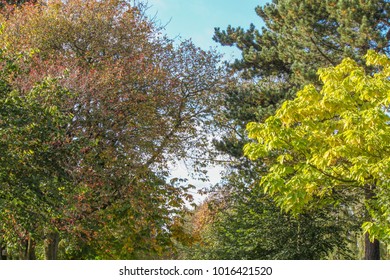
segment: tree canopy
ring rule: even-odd
[[[355,197],[355,201],[368,210],[369,216],[365,217],[364,229],[369,232],[372,238],[388,239],[387,201],[389,166],[389,117],[388,113],[390,84],[388,80],[390,67],[390,61],[386,56],[370,51],[365,58],[367,67],[373,67],[377,70],[372,74],[350,59],[345,59],[337,66],[319,70],[318,73],[323,85],[319,91],[314,85],[308,85],[298,93],[295,99],[287,102],[263,123],[249,123],[247,129],[250,137],[256,141],[245,145],[245,153],[251,160],[277,156],[277,162],[272,162],[268,174],[263,176],[260,183],[264,191],[272,195],[279,206],[287,211],[300,212],[307,208],[330,204],[346,203],[339,194],[346,193]],[[319,197],[315,204],[311,203],[315,197]]]
[[[64,202],[54,201],[56,205],[65,205],[51,221],[50,227],[31,221],[45,231],[46,258],[56,258],[60,253],[62,258],[156,258],[173,251],[172,239],[176,222],[184,209],[184,202],[191,199],[187,186],[166,180],[169,175],[168,162],[207,146],[207,135],[199,130],[200,124],[208,121],[220,87],[225,78],[222,68],[218,65],[219,57],[215,52],[201,50],[187,40],[176,46],[173,41],[164,36],[157,24],[145,16],[145,4],[134,5],[127,1],[114,0],[106,1],[50,1],[45,4],[26,4],[3,10],[1,21],[4,28],[0,38],[0,43],[5,53],[10,57],[31,52],[30,59],[21,59],[15,63],[20,70],[8,82],[12,94],[23,100],[43,81],[49,77],[53,78],[58,86],[71,94],[61,100],[62,112],[72,120],[65,125],[56,125],[67,137],[54,142],[56,146],[69,152],[69,159],[58,154],[52,156],[58,160],[66,160],[66,164],[44,163],[59,171],[66,166],[69,186],[60,189],[66,194]],[[54,187],[49,171],[36,179],[39,186],[48,185]],[[44,130],[45,123],[34,125],[45,120],[31,119],[26,123],[37,131]],[[39,114],[40,107],[26,107],[25,117]],[[44,134],[28,134],[34,144]],[[29,235],[34,235],[36,230],[28,227],[22,228]],[[26,182],[25,189],[30,190],[36,186]],[[55,104],[48,104],[50,108],[56,112]],[[4,149],[13,149],[13,145],[7,144]],[[68,143],[75,146],[73,150],[67,148]],[[39,154],[31,147],[34,156]],[[37,243],[42,244],[42,240],[36,239]],[[11,217],[1,214],[4,219]],[[39,95],[43,89],[38,87]],[[15,168],[8,165],[3,168]],[[22,133],[18,128],[15,133]]]
[[[22,70],[18,66],[17,61],[23,57],[8,57],[2,52],[1,56],[0,93],[1,91],[0,105],[1,122],[0,126],[1,142],[0,179],[1,183],[0,196],[0,216],[1,224],[0,231],[1,235],[0,242],[9,244],[9,252],[16,251],[23,258],[33,257],[33,253],[28,251],[22,246],[31,246],[32,239],[39,240],[44,234],[42,229],[56,227],[58,219],[63,218],[67,200],[73,193],[74,188],[69,184],[71,167],[74,162],[73,154],[77,148],[77,141],[70,141],[68,132],[73,116],[67,105],[64,101],[71,95],[69,91],[60,86],[54,78],[47,78],[34,85],[31,90],[22,95],[18,89],[12,86],[12,80],[16,78]]]
[[[247,29],[229,26],[224,30],[216,28],[214,36],[214,40],[225,46],[237,47],[241,52],[242,56],[229,65],[232,71],[240,77],[241,83],[226,93],[223,114],[225,125],[229,129],[222,141],[218,142],[220,149],[228,154],[242,156],[242,148],[246,141],[244,131],[247,123],[253,121],[263,122],[266,118],[274,114],[275,110],[286,100],[293,98],[296,92],[309,83],[319,85],[316,73],[319,68],[334,66],[340,63],[343,58],[350,57],[359,63],[363,63],[363,57],[370,48],[380,53],[389,54],[389,42],[387,33],[389,29],[388,16],[390,9],[390,5],[387,0],[361,1],[327,0],[328,1],[314,0],[302,1],[276,0],[254,9],[259,17],[259,23],[264,22],[263,28],[256,28],[254,23]]]

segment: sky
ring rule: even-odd
[[[212,40],[215,27],[219,27],[224,31],[228,25],[235,27],[240,26],[247,30],[252,22],[256,27],[260,29],[262,25],[262,20],[255,14],[255,7],[259,5],[261,6],[270,1],[262,0],[147,0],[149,7],[147,13],[165,27],[165,33],[171,38],[178,40],[192,39],[195,45],[205,50],[216,47],[219,52],[224,54],[223,60],[232,60],[240,55],[239,51],[232,47],[223,47]],[[189,183],[194,185],[198,188],[208,187],[219,182],[221,178],[222,167],[214,166],[209,166],[208,175],[211,181],[207,183],[190,178]],[[188,178],[189,176],[185,165],[180,163],[172,167],[171,172],[172,177]],[[196,202],[202,201],[202,197],[196,196]]]
[[[203,49],[207,50],[211,47],[217,47],[220,52],[225,54],[224,58],[228,60],[238,56],[239,52],[231,47],[222,47],[212,40],[215,27],[219,27],[224,31],[228,25],[235,27],[242,26],[245,30],[252,22],[257,28],[261,28],[262,22],[255,12],[255,6],[261,6],[270,1],[262,0],[148,0],[149,8],[148,13],[156,18],[162,25],[166,25],[165,30],[167,35],[171,38],[181,37],[181,39],[192,39],[195,45]]]

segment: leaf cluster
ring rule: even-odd
[[[245,145],[245,154],[252,159],[272,157],[278,159],[270,163],[270,172],[261,178],[261,184],[265,191],[275,197],[276,202],[286,211],[300,212],[308,207],[318,207],[316,198],[321,198],[322,203],[345,203],[343,193],[353,194],[355,203],[365,204],[370,210],[372,221],[366,216],[367,221],[385,229],[387,225],[387,221],[373,218],[378,215],[378,194],[387,190],[387,181],[389,161],[388,149],[389,143],[389,118],[388,114],[389,98],[388,94],[390,85],[388,79],[389,59],[370,50],[366,57],[367,66],[375,66],[378,70],[375,74],[366,73],[364,69],[351,59],[344,59],[342,63],[332,68],[320,69],[318,73],[323,84],[322,90],[318,90],[311,84],[299,92],[294,100],[285,102],[275,115],[269,118],[263,123],[249,123],[247,127],[249,136],[256,141]],[[387,208],[381,200],[381,211]],[[373,236],[380,237],[372,231]],[[370,231],[366,223],[366,230]]]

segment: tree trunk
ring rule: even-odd
[[[365,233],[364,237],[365,239],[364,244],[365,244],[364,248],[365,252],[364,259],[367,260],[380,260],[380,245],[379,240],[375,239],[373,240],[375,241],[371,242],[369,237],[369,233]],[[374,185],[367,185],[365,189],[365,198],[368,203],[372,200],[375,199],[375,195],[374,191],[376,186]],[[368,211],[366,214],[369,217]]]
[[[36,259],[35,250],[35,243],[33,239],[32,239],[30,235],[27,242],[26,255],[26,259],[29,260],[34,260]]]
[[[5,244],[4,244],[0,242],[0,260],[7,260],[7,257],[6,248]]]
[[[380,244],[378,240],[376,239],[375,238],[373,242],[370,241],[369,235],[367,232],[365,235],[365,254],[364,259],[367,260],[380,260]]]
[[[35,243],[33,239],[32,239],[30,235],[28,235],[26,239],[21,242],[21,244],[19,252],[19,259],[22,260],[34,260],[36,259],[35,250]]]
[[[58,249],[59,240],[59,236],[58,232],[54,232],[47,234],[47,237],[45,241],[45,259],[48,260],[55,260],[57,259]]]

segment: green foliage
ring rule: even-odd
[[[388,80],[390,61],[386,56],[371,51],[366,55],[367,66],[376,68],[375,74],[367,74],[364,69],[351,59],[344,59],[342,63],[334,67],[319,70],[318,73],[323,85],[321,90],[317,90],[312,84],[299,91],[295,100],[285,102],[275,115],[269,118],[263,123],[249,123],[247,127],[249,137],[256,141],[245,145],[245,153],[251,160],[277,156],[277,161],[271,163],[269,173],[261,178],[261,185],[265,192],[274,197],[277,204],[287,211],[299,213],[306,209],[322,207],[321,205],[349,203],[337,194],[348,193],[353,196],[355,202],[368,208],[371,217],[365,217],[364,229],[369,232],[372,238],[388,239],[388,218],[386,214],[389,204],[381,196],[387,192],[389,157],[388,153],[389,139],[389,117],[388,113],[390,84]]]
[[[230,167],[236,175],[226,176],[224,185],[232,191],[236,192],[236,182],[246,182],[244,188],[250,188],[253,181],[260,181],[263,176],[267,176],[268,169],[277,162],[281,163],[272,167],[278,172],[282,172],[287,176],[294,173],[290,166],[280,164],[291,161],[287,148],[284,154],[272,153],[255,161],[248,161],[243,155],[243,146],[249,142],[245,129],[247,123],[252,122],[262,123],[268,118],[274,115],[276,110],[287,100],[291,100],[302,87],[310,83],[318,90],[321,86],[316,73],[319,68],[334,66],[341,62],[343,58],[348,57],[364,66],[364,56],[369,48],[388,55],[389,49],[389,25],[387,20],[390,7],[388,1],[381,0],[375,1],[301,1],[279,0],[256,8],[256,13],[265,26],[259,29],[252,24],[248,29],[228,26],[226,30],[216,29],[214,39],[223,45],[237,47],[243,55],[234,62],[229,64],[231,71],[238,78],[235,86],[228,88],[223,100],[223,108],[215,118],[225,133],[214,141],[218,150],[232,159]],[[352,192],[345,189],[332,189],[333,197],[343,202],[327,209],[330,222],[336,216],[340,219],[338,232],[346,232],[345,241],[358,234],[352,232],[362,224],[361,218],[366,214],[364,208],[356,197],[365,197],[364,190],[358,187]],[[318,195],[310,198],[310,205],[328,205],[324,195]],[[284,189],[283,181],[274,177],[268,188]],[[309,199],[304,192],[296,192],[295,196],[303,202]],[[314,221],[317,217],[315,211],[306,209]],[[253,196],[262,196],[262,190],[250,192]],[[334,241],[335,251],[343,251],[336,248],[343,242]],[[282,204],[274,195],[272,203]],[[358,242],[352,240],[348,246],[352,248]],[[284,144],[275,140],[270,146]],[[322,186],[322,192],[326,193],[328,187]],[[301,142],[297,145],[303,146],[307,143]],[[253,189],[260,188],[256,185]]]
[[[166,179],[169,175],[168,164],[169,160],[185,157],[195,149],[205,151],[207,144],[207,134],[199,130],[200,125],[209,121],[219,88],[224,80],[224,70],[218,66],[219,56],[214,52],[205,52],[187,41],[175,46],[174,42],[161,34],[162,29],[145,16],[145,4],[132,5],[129,1],[114,0],[106,1],[50,1],[44,5],[22,5],[2,14],[1,22],[4,30],[0,37],[0,43],[9,56],[34,51],[29,60],[21,60],[18,64],[19,73],[9,82],[9,86],[18,90],[14,95],[23,99],[35,92],[39,101],[43,91],[65,89],[74,93],[47,107],[26,108],[26,116],[34,123],[34,117],[47,116],[39,110],[46,110],[56,118],[65,115],[71,117],[66,125],[52,120],[51,127],[36,135],[43,127],[31,125],[29,137],[41,137],[49,142],[55,127],[64,132],[71,147],[60,142],[53,143],[70,155],[51,154],[45,162],[51,169],[41,166],[43,175],[37,180],[48,188],[59,187],[61,197],[52,198],[57,206],[54,226],[42,225],[37,238],[37,250],[45,238],[46,249],[52,248],[50,257],[56,258],[56,246],[60,249],[58,256],[66,259],[83,258],[100,259],[159,258],[173,251],[172,241],[175,227],[183,212],[188,188],[179,184],[166,184]],[[68,185],[63,184],[63,178],[53,182],[51,170],[64,173]],[[55,80],[58,88],[49,83],[41,83],[49,77],[62,77]],[[31,144],[27,150],[37,156],[40,148]],[[21,132],[12,125],[10,135]],[[32,202],[27,198],[21,210]],[[33,232],[26,228],[26,236]],[[28,223],[36,224],[26,216]],[[26,188],[33,188],[31,184],[26,184]]]
[[[251,121],[263,122],[266,118],[274,114],[275,110],[286,100],[293,98],[296,92],[306,84],[311,83],[318,86],[318,80],[316,74],[318,68],[338,65],[344,57],[349,57],[360,63],[367,50],[374,49],[379,52],[388,53],[389,49],[389,42],[386,36],[389,26],[387,19],[390,7],[388,1],[381,0],[375,1],[308,1],[278,0],[256,8],[256,12],[265,25],[261,30],[252,25],[246,31],[241,27],[236,28],[229,26],[224,30],[216,29],[214,39],[223,45],[237,47],[242,53],[242,57],[229,65],[242,82],[226,93],[224,109],[221,116],[224,127],[228,130],[224,139],[219,145],[224,153],[236,155],[238,149],[227,150],[224,146],[242,147],[247,140],[244,133],[245,125]]]
[[[317,209],[295,216],[281,211],[270,196],[266,194],[252,182],[243,182],[243,174],[233,174],[229,179],[231,186],[225,186],[208,199],[205,204],[195,211],[190,223],[196,226],[188,231],[192,233],[194,242],[184,249],[184,258],[201,259],[323,259],[331,258],[354,259],[356,252],[355,248],[349,248],[349,243],[356,238],[353,232],[359,229],[354,226],[357,221],[349,220],[346,225],[344,218],[348,216],[345,209],[333,205],[323,209]],[[253,185],[248,188],[246,184]],[[334,251],[333,256],[329,254]]]
[[[61,219],[67,196],[74,191],[69,183],[69,170],[70,156],[75,147],[76,143],[70,140],[67,132],[73,116],[64,105],[64,100],[71,94],[59,85],[56,79],[48,78],[38,83],[26,94],[22,94],[17,88],[12,85],[12,81],[22,72],[18,65],[18,59],[1,54],[0,91],[0,148],[1,152],[0,167],[0,180],[2,186],[0,192],[0,213],[2,240],[9,245],[32,238],[37,239],[41,238],[43,228],[57,228],[56,220]]]

